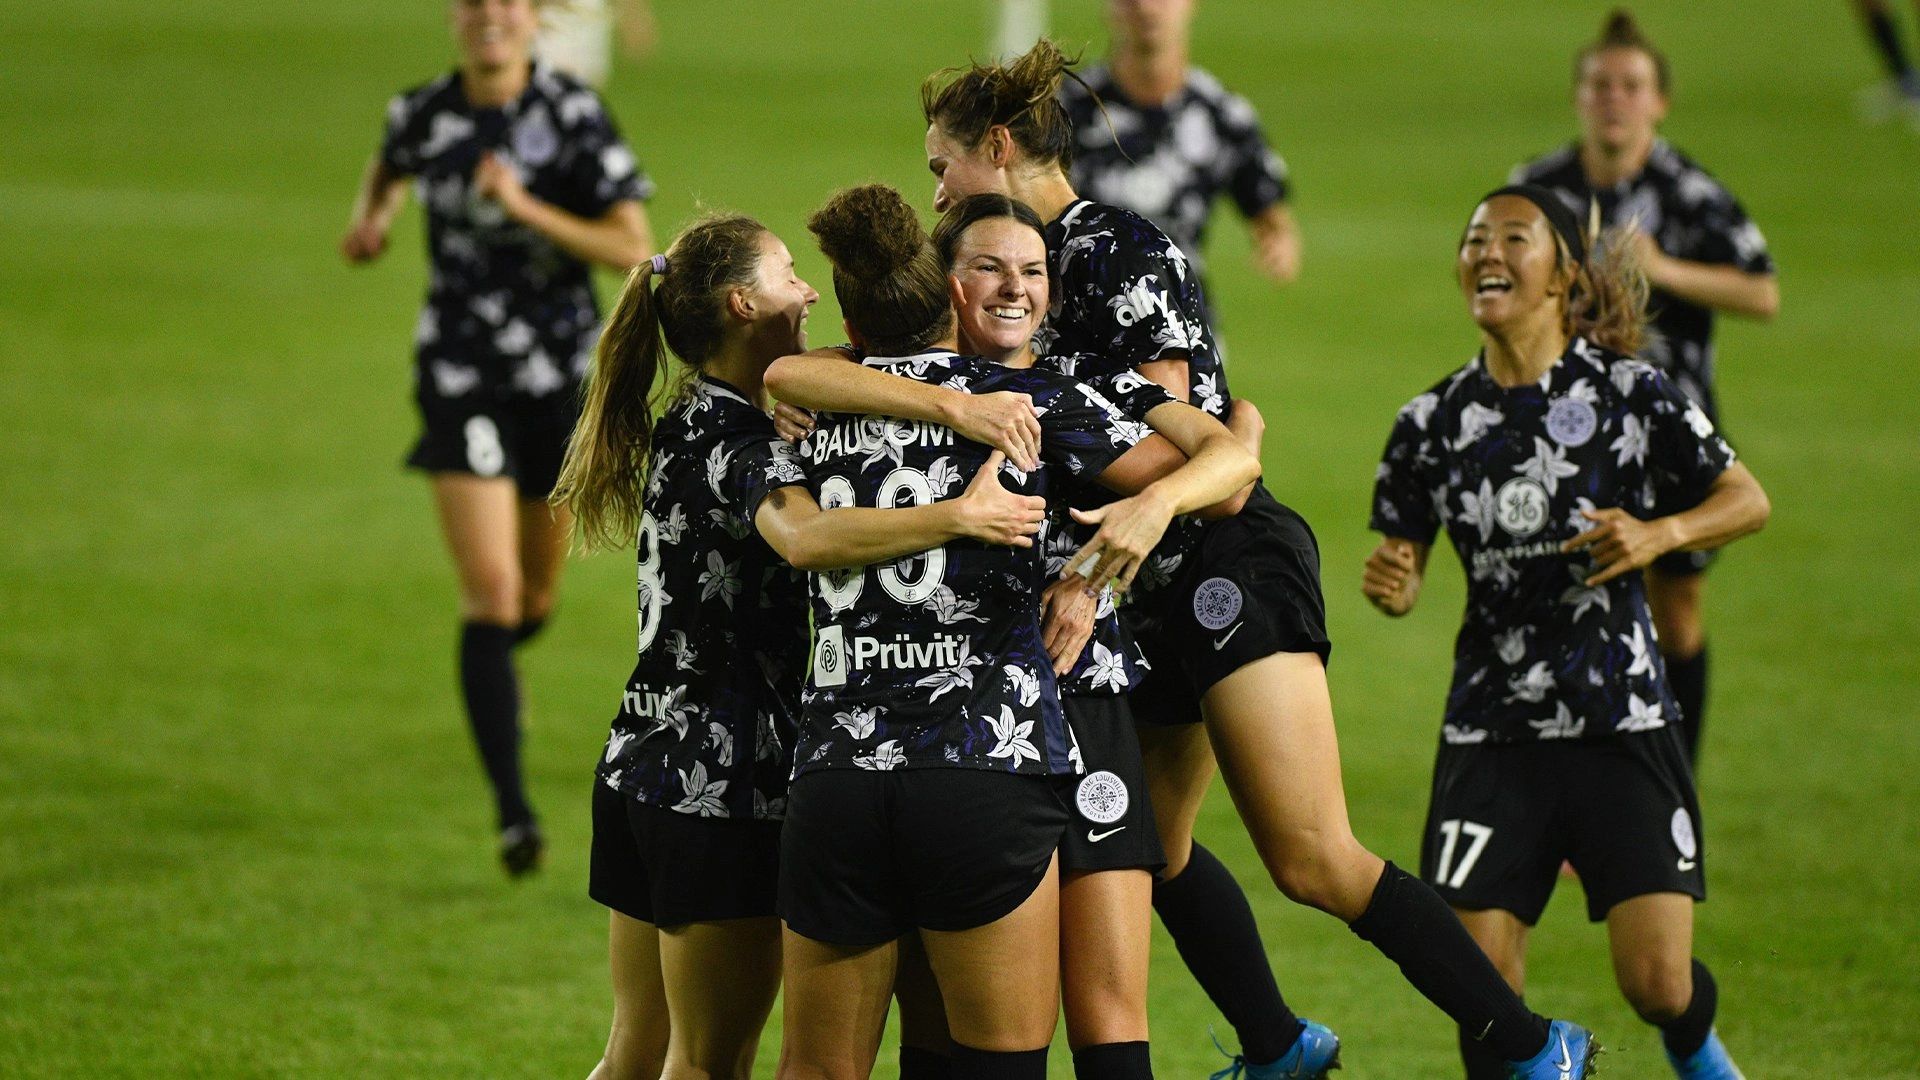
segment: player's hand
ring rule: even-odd
[[[977,395],[957,391],[949,401],[947,425],[969,440],[999,449],[1022,471],[1032,471],[1038,466],[1041,441],[1041,427],[1030,395],[1011,392],[999,392]]]
[[[517,172],[492,150],[482,154],[475,168],[473,186],[476,193],[494,201],[511,217],[517,217],[529,196]]]
[[[953,502],[959,517],[958,526],[963,535],[991,544],[1021,548],[1031,548],[1045,518],[1046,499],[1036,496],[1027,496],[1007,491],[1000,483],[998,473],[1006,459],[1004,454],[996,450],[988,458],[961,496]]]
[[[1404,539],[1388,537],[1384,539],[1366,561],[1363,573],[1362,592],[1379,611],[1394,617],[1403,616],[1411,610],[1417,598],[1419,585],[1418,560],[1412,543]]]
[[[1270,228],[1261,230],[1254,236],[1251,254],[1256,268],[1274,282],[1284,285],[1293,283],[1299,276],[1301,264],[1301,244],[1298,230],[1293,228]]]
[[[1570,553],[1587,549],[1597,571],[1584,582],[1589,587],[1598,586],[1629,572],[1645,567],[1674,546],[1673,536],[1663,519],[1644,521],[1617,507],[1580,511],[1595,526],[1563,544],[1562,551]]]
[[[1067,577],[1055,582],[1043,593],[1042,604],[1043,626],[1043,641],[1057,675],[1064,676],[1073,668],[1091,638],[1097,615],[1099,593],[1078,577]]]
[[[382,224],[371,221],[361,221],[353,224],[341,242],[341,254],[351,264],[363,264],[371,261],[383,254],[387,244],[388,228]]]
[[[784,402],[776,402],[773,417],[776,434],[783,440],[789,443],[796,443],[811,433],[815,426],[813,413],[806,409]]]
[[[1072,517],[1081,524],[1099,526],[1098,531],[1070,560],[1066,573],[1084,578],[1096,592],[1110,584],[1119,592],[1126,591],[1151,552],[1161,539],[1173,517],[1173,509],[1154,489],[1150,488],[1135,495],[1089,511],[1071,509]]]
[[[641,60],[651,55],[658,41],[658,30],[657,21],[650,3],[645,0],[625,0],[616,9],[615,17],[622,51],[630,59]]]
[[[1630,226],[1629,235],[1634,257],[1650,284],[1657,287],[1664,281],[1666,268],[1671,260],[1660,247],[1656,239],[1635,222]]]

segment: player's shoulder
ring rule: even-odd
[[[1577,146],[1567,145],[1522,162],[1514,167],[1508,178],[1509,183],[1528,183],[1551,187],[1571,186],[1582,180]]]
[[[1175,259],[1184,267],[1186,259],[1176,243],[1160,228],[1144,216],[1130,209],[1089,200],[1082,200],[1068,208],[1059,219],[1061,230],[1061,260],[1064,265],[1074,253],[1097,254],[1110,257],[1122,257],[1136,261]]]
[[[1733,205],[1736,201],[1730,189],[1694,158],[1663,140],[1659,140],[1649,158],[1648,170],[1658,172],[1682,203],[1691,208],[1707,208]]]
[[[598,92],[574,75],[542,62],[535,61],[529,87],[535,97],[547,103],[563,129],[568,130],[607,123],[608,111]]]
[[[1405,403],[1396,414],[1397,421],[1409,423],[1418,431],[1425,432],[1432,426],[1436,415],[1458,411],[1471,396],[1475,377],[1480,369],[1478,360],[1474,359],[1454,369]]]
[[[1187,83],[1188,92],[1208,106],[1223,123],[1235,127],[1247,127],[1257,123],[1257,114],[1252,105],[1244,96],[1231,90],[1212,73],[1198,66],[1189,68]]]
[[[1594,376],[1601,391],[1626,399],[1634,399],[1650,393],[1668,393],[1671,386],[1665,374],[1653,365],[1637,357],[1616,351],[1585,338],[1576,338],[1569,346],[1565,362],[1575,377]]]
[[[1112,105],[1113,86],[1110,68],[1106,64],[1095,63],[1076,70],[1073,75],[1062,80],[1058,99],[1069,109],[1093,109],[1096,96],[1103,104]]]
[[[408,87],[393,95],[389,100],[387,108],[389,122],[392,126],[399,127],[418,117],[452,107],[459,92],[457,71],[443,74],[431,80]]]

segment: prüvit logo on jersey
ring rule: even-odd
[[[963,635],[937,635],[931,640],[917,641],[904,634],[894,634],[891,639],[855,634],[848,640],[843,626],[833,625],[820,628],[814,652],[813,681],[818,688],[845,686],[849,674],[873,668],[899,672],[959,669],[965,665],[968,654],[968,638]]]

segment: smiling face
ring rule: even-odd
[[[934,195],[934,210],[943,213],[954,203],[970,195],[983,194],[1011,194],[1006,171],[992,162],[990,149],[995,139],[992,130],[977,148],[967,148],[936,123],[929,126],[925,139],[927,163],[936,180]]]
[[[1575,107],[1583,129],[1583,141],[1613,153],[1632,148],[1651,140],[1668,110],[1668,99],[1660,87],[1658,71],[1654,58],[1642,49],[1624,46],[1602,49],[1587,56],[1580,66],[1580,75],[1575,91]]]
[[[994,217],[975,222],[961,234],[949,273],[963,346],[968,351],[1002,363],[1023,357],[1048,308],[1049,282],[1044,238],[1029,226],[1011,217]]]
[[[771,232],[764,232],[759,239],[760,251],[756,281],[744,297],[751,307],[748,333],[755,352],[769,363],[780,356],[804,352],[807,346],[806,324],[812,305],[818,301],[820,295],[797,274],[792,255],[784,243]]]
[[[1514,195],[1499,195],[1482,203],[1472,215],[1458,253],[1455,271],[1473,319],[1484,331],[1511,331],[1537,318],[1558,318],[1566,291],[1566,274],[1560,267],[1558,242],[1541,209],[1528,199]]]
[[[534,0],[452,0],[451,19],[453,35],[465,67],[486,72],[528,63],[537,23]]]

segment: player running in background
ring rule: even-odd
[[[537,633],[553,608],[570,521],[547,504],[577,412],[577,392],[600,328],[589,264],[624,270],[651,255],[652,241],[642,202],[653,190],[594,92],[528,57],[536,16],[533,0],[454,0],[449,11],[461,63],[456,71],[392,99],[385,136],[361,183],[341,252],[356,265],[381,256],[411,180],[425,206],[431,278],[416,332],[415,394],[425,428],[407,463],[430,474],[438,516],[460,581],[460,682],[471,728],[495,796],[502,860],[509,874],[520,876],[537,867],[544,843],[520,775],[520,698],[512,651]]]
[[[1068,822],[1064,784],[1082,770],[1041,637],[1038,600],[1048,581],[1041,553],[954,543],[917,558],[814,578],[815,652],[795,759],[781,869],[781,914],[786,923],[784,1076],[865,1076],[872,1067],[904,935],[917,936],[938,984],[952,1041],[952,1077],[1042,1077],[1058,1010],[1060,933],[1055,853]],[[957,390],[1028,394],[1042,423],[1036,464],[1005,469],[1020,490],[1059,496],[1073,485],[1093,482],[1142,494],[1109,508],[1108,516],[1140,524],[1114,544],[1131,564],[1143,559],[1172,516],[1233,492],[1253,474],[1247,454],[1210,495],[1190,486],[1170,500],[1151,485],[1178,452],[1089,387],[1057,375],[957,354],[956,320],[944,265],[898,192],[876,185],[839,193],[808,222],[834,267],[835,291],[863,365]],[[914,505],[938,500],[990,450],[930,421],[826,412],[800,444],[811,487],[824,505]],[[998,297],[982,294],[966,305],[969,322],[1003,319]],[[1011,320],[1030,332],[1035,312]]]
[[[1455,276],[1483,340],[1480,355],[1401,409],[1377,476],[1371,525],[1385,537],[1367,562],[1362,589],[1379,610],[1398,617],[1415,605],[1435,534],[1444,527],[1468,574],[1468,591],[1423,844],[1422,875],[1447,898],[1517,991],[1523,987],[1528,932],[1546,906],[1564,858],[1579,871],[1592,921],[1606,921],[1618,985],[1639,1016],[1658,1027],[1677,1074],[1689,1080],[1737,1080],[1739,1074],[1712,1029],[1717,999],[1713,977],[1692,954],[1694,900],[1705,898],[1696,789],[1678,737],[1640,572],[1664,554],[1722,545],[1764,525],[1768,499],[1701,410],[1656,369],[1630,357],[1641,343],[1645,292],[1628,245],[1617,243],[1592,259],[1580,221],[1547,189],[1530,185],[1497,190],[1478,204],[1458,248]],[[1463,1028],[1460,1043],[1470,1080],[1505,1076],[1503,1064]]]
[[[583,409],[553,501],[573,510],[587,547],[638,545],[639,653],[597,771],[590,893],[610,909],[610,951],[616,997],[614,1025],[597,1077],[750,1076],[759,1035],[779,984],[780,937],[775,905],[780,833],[808,643],[805,581],[789,567],[820,569],[906,555],[958,538],[1032,545],[1045,502],[1008,494],[987,471],[958,499],[912,509],[821,511],[805,488],[798,458],[774,434],[761,385],[770,361],[805,345],[805,319],[817,294],[796,275],[787,247],[756,221],[738,215],[707,217],[684,230],[670,251],[634,269],[602,337]],[[658,425],[653,422],[654,390],[664,366],[662,335],[682,364]]]
[[[657,41],[657,26],[650,0],[540,0],[539,24],[533,47],[535,57],[597,89],[605,87],[612,67],[616,37],[622,54],[637,61],[650,53]]]
[[[1657,134],[1669,107],[1669,64],[1625,11],[1611,14],[1598,39],[1579,50],[1575,64],[1575,107],[1583,130],[1578,143],[1515,168],[1510,182],[1538,184],[1556,190],[1583,222],[1594,205],[1603,227],[1625,228],[1624,241],[1634,245],[1651,287],[1652,332],[1640,347],[1640,357],[1663,371],[1716,425],[1714,326],[1716,311],[1770,320],[1780,306],[1775,268],[1764,237],[1726,188]],[[1679,705],[1680,732],[1690,761],[1695,760],[1705,721],[1708,665],[1703,609],[1704,574],[1713,557],[1712,549],[1699,549],[1666,555],[1646,573],[1646,588],[1671,686]]]
[[[1163,531],[1169,512],[1123,516],[1110,507],[1089,512],[1105,529],[1080,556],[1064,503],[1053,505],[1045,535],[1047,586],[1042,609],[1083,602],[1088,617],[1077,631],[1052,618],[1046,624],[1046,647],[1059,680],[1061,700],[1085,774],[1073,786],[1075,816],[1061,844],[1061,965],[1066,1027],[1077,1075],[1084,1080],[1151,1077],[1147,1009],[1152,877],[1165,863],[1145,786],[1144,770],[1126,695],[1145,673],[1138,650],[1115,613],[1112,587],[1095,591],[1065,568],[1103,550],[1108,537]],[[1031,209],[1003,195],[979,195],[962,200],[945,214],[932,235],[955,296],[962,348],[1009,368],[1033,368],[1031,340],[1049,303],[1044,226]],[[1222,494],[1258,472],[1257,459],[1225,427],[1142,377],[1128,372],[1096,386],[1128,416],[1145,422],[1182,449],[1177,471],[1153,486],[1164,507],[1179,505],[1179,488]],[[941,422],[981,400],[950,388],[848,367],[831,349],[780,360],[767,376],[774,391],[815,407]],[[944,1041],[926,1037],[925,1010],[902,994],[902,1078],[916,1080],[917,1056]],[[1237,512],[1251,490],[1246,486],[1201,513],[1215,517]],[[1133,575],[1129,565],[1110,568],[1123,583]],[[1010,449],[1022,457],[1035,451],[1020,439]],[[1130,548],[1142,554],[1152,546],[1133,538]],[[1143,499],[1120,505],[1140,510]]]
[[[1870,88],[1863,97],[1863,107],[1869,119],[1878,122],[1903,113],[1915,128],[1920,130],[1920,70],[1916,70],[1902,43],[1893,14],[1893,5],[1884,0],[1855,0],[1854,7],[1877,53],[1888,70],[1889,77],[1883,84]],[[1920,19],[1920,3],[1915,4],[1915,16]]]
[[[1075,189],[1090,200],[1131,209],[1152,221],[1199,267],[1202,263],[1205,232],[1217,195],[1227,193],[1247,223],[1256,267],[1282,285],[1297,279],[1301,260],[1301,236],[1288,202],[1290,186],[1286,164],[1268,145],[1251,104],[1225,89],[1211,73],[1190,64],[1190,39],[1195,0],[1107,0],[1112,52],[1107,64],[1093,66],[1061,84],[1060,99],[1074,130],[1070,174]]]

